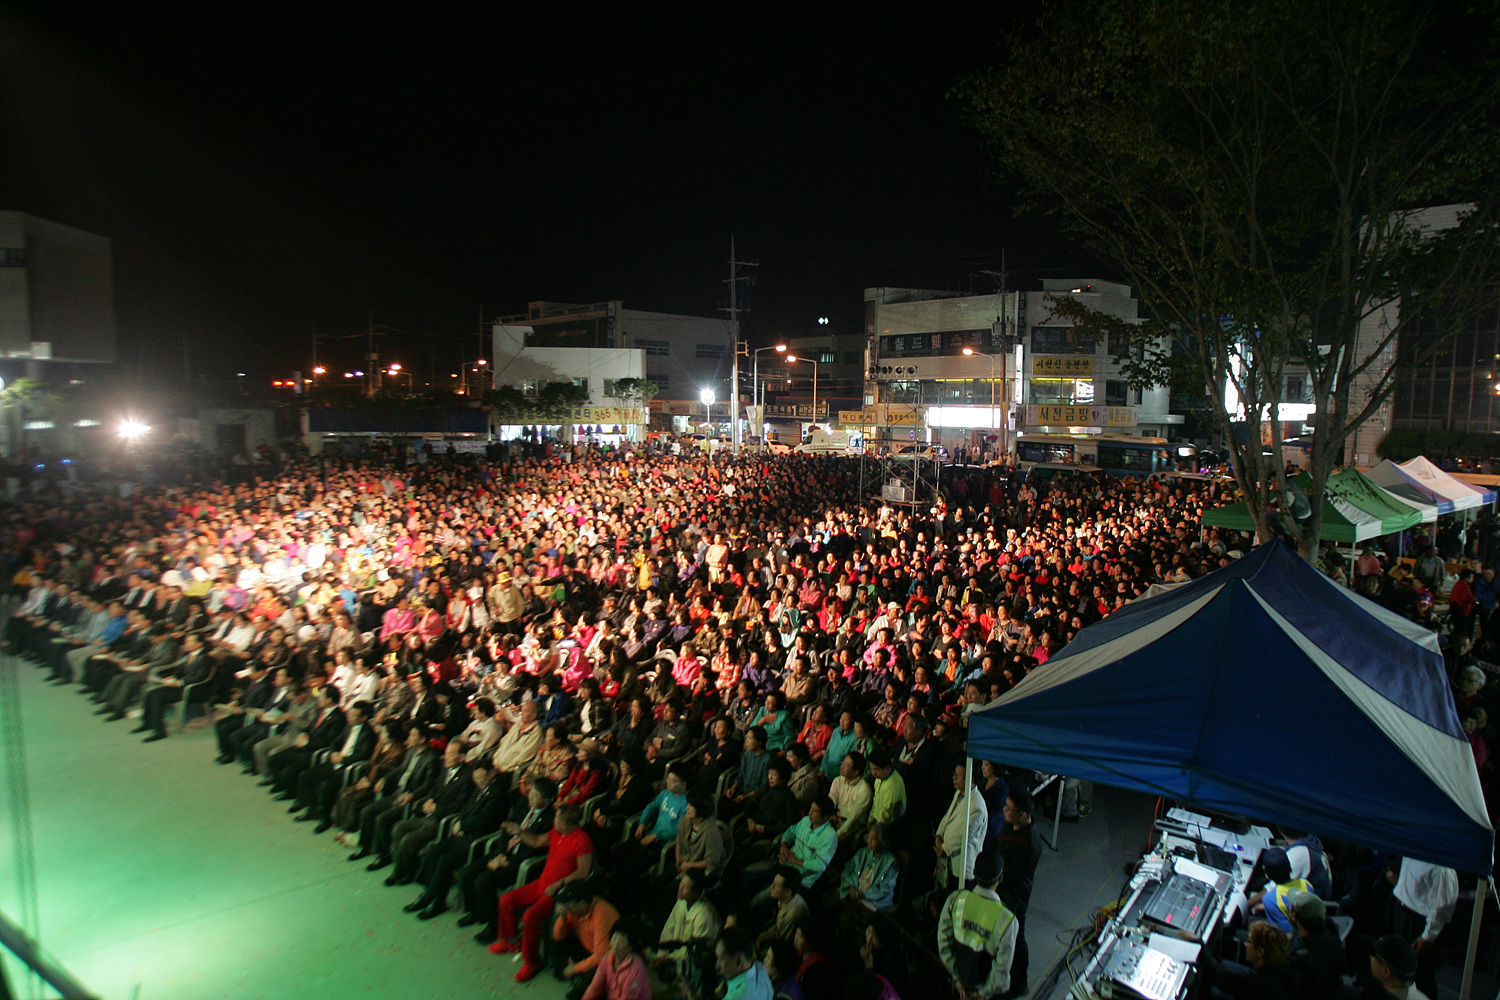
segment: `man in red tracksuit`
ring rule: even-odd
[[[545,835],[522,832],[518,835],[527,846],[537,848],[546,846],[547,853],[541,874],[537,879],[506,893],[500,898],[498,915],[499,939],[488,947],[495,954],[520,952],[524,963],[514,978],[519,982],[529,981],[542,967],[540,952],[541,935],[553,913],[556,893],[563,883],[585,880],[593,869],[593,845],[587,834],[580,829],[581,811],[575,804],[557,807],[552,828]],[[517,918],[521,923],[521,938],[517,940]]]

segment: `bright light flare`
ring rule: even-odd
[[[121,422],[118,428],[119,435],[127,441],[137,441],[151,430],[150,426],[136,420],[127,418]]]

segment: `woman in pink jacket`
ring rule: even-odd
[[[648,965],[638,949],[644,942],[644,933],[627,918],[616,922],[612,930],[610,951],[598,965],[593,979],[583,996],[583,1000],[650,1000],[652,994]]]

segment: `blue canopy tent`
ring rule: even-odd
[[[1207,809],[1244,814],[1488,876],[1495,843],[1470,749],[1458,721],[1434,634],[1331,582],[1282,543],[1272,543],[1197,581],[1157,589],[1092,626],[1007,694],[974,713],[970,721],[969,755],[1157,794]]]
[[[1203,809],[1241,814],[1488,876],[1495,846],[1472,753],[1458,721],[1435,635],[1332,582],[1278,541],[1196,581],[1154,589],[1087,629],[1008,693],[970,715],[968,756],[1160,795]]]

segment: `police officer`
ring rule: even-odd
[[[995,1000],[1010,993],[1011,966],[1018,930],[1018,919],[1001,901],[996,889],[1002,878],[1003,862],[998,852],[990,852],[980,856],[975,865],[976,889],[952,892],[943,906],[938,929],[939,953],[945,967],[954,979],[961,1000]]]

